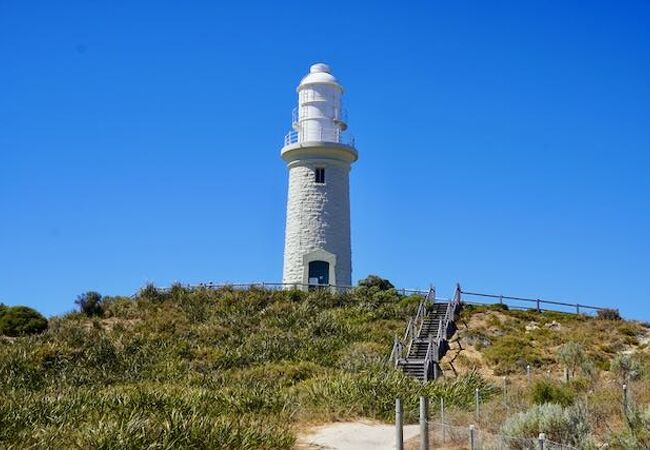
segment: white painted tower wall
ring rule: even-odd
[[[350,285],[352,280],[350,224],[349,177],[350,166],[358,157],[353,143],[344,133],[347,128],[346,119],[341,100],[343,89],[326,64],[316,64],[310,67],[310,73],[303,78],[297,89],[299,104],[293,115],[293,131],[287,134],[281,156],[288,163],[289,175],[283,278],[283,283],[309,284],[309,262],[322,261],[329,263],[329,285]],[[316,169],[324,169],[325,183],[316,183]]]

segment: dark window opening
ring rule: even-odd
[[[315,171],[315,182],[319,184],[324,184],[325,182],[325,169],[323,168],[316,168]]]

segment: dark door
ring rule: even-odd
[[[329,263],[324,261],[313,261],[309,263],[309,284],[312,285],[314,284],[325,285],[329,284]],[[317,283],[313,283],[316,281],[317,279]]]

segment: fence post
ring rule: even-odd
[[[475,417],[477,421],[477,423],[480,419],[480,393],[479,388],[475,388]]]
[[[540,300],[541,299],[537,299],[536,301],[537,311],[541,313]]]
[[[470,444],[469,449],[472,450],[476,450],[475,428],[474,425],[470,425],[469,428],[469,438]]]
[[[623,411],[625,417],[627,415],[628,407],[628,388],[627,384],[623,384],[622,389],[623,387]]]
[[[420,400],[420,438],[421,444],[420,446],[421,450],[429,450],[429,443],[428,420],[428,398],[421,395]]]
[[[397,397],[396,402],[395,412],[396,434],[396,450],[403,450],[403,411],[401,399]]]
[[[531,379],[531,369],[530,365],[528,365],[526,366],[527,378],[527,384],[530,385]]]
[[[576,304],[576,312],[579,316],[580,312],[580,304]]]
[[[503,399],[504,405],[508,406],[507,405],[507,377],[505,376],[503,376]]]
[[[446,442],[445,441],[445,426],[444,411],[445,413],[444,399],[442,396],[440,399],[440,415],[441,433],[442,443]]]
[[[564,367],[564,383],[569,383],[570,377],[569,371],[567,367]]]
[[[546,437],[544,433],[540,433],[538,438],[539,446],[539,450],[544,450],[545,448],[545,443]]]

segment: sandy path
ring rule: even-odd
[[[353,422],[349,423],[334,423],[313,428],[298,437],[297,449],[319,449],[342,450],[388,450],[395,449],[395,429],[394,425],[369,422]],[[418,425],[406,425],[403,432],[405,441],[420,434]]]

